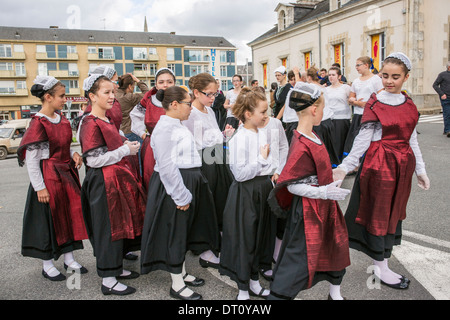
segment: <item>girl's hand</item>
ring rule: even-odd
[[[260,151],[261,154],[264,159],[267,159],[270,152],[270,148],[269,144],[264,145],[266,146],[261,146]]]
[[[125,143],[128,147],[130,150],[130,155],[136,155],[138,152],[140,147],[140,143],[137,141],[125,141]]]
[[[38,201],[42,203],[49,203],[50,197],[50,195],[47,189],[45,187],[45,189],[38,191],[37,192]]]
[[[276,184],[277,181],[279,177],[279,174],[275,173],[272,177],[272,179],[271,177],[272,182]]]
[[[230,137],[234,134],[235,130],[231,125],[227,124],[225,128],[224,133],[225,137],[229,138]]]
[[[424,190],[429,190],[430,188],[430,181],[427,175],[428,174],[417,175],[418,182],[418,186]]]
[[[187,211],[189,208],[190,204],[188,204],[184,206],[177,206],[177,209],[183,211]]]
[[[73,158],[72,158],[75,163],[75,167],[76,169],[80,169],[83,163],[83,160],[81,156],[76,152],[75,152],[73,156]]]

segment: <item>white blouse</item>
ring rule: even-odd
[[[229,101],[229,104],[232,105],[234,105],[236,101],[239,94],[239,93],[234,92],[233,88],[232,90],[229,90],[226,95],[226,99],[230,100]],[[234,117],[234,115],[232,112],[232,106],[231,107],[227,109],[227,117]]]
[[[159,173],[161,181],[163,184],[167,193],[179,207],[189,204],[192,200],[192,194],[185,186],[179,169],[198,168],[202,166],[202,161],[195,142],[194,138],[189,129],[182,125],[181,121],[163,114],[154,129],[151,138],[151,144],[156,162],[154,170]]]
[[[382,79],[377,75],[373,75],[372,77],[368,79],[363,81],[359,79],[354,80],[351,87],[351,92],[356,93],[356,100],[362,99],[366,102],[369,100],[372,93],[376,93],[383,89]],[[354,114],[362,115],[364,111],[363,107],[354,106]]]
[[[40,191],[46,188],[43,177],[40,167],[40,161],[45,159],[49,159],[50,155],[49,144],[48,140],[43,142],[41,142],[27,146],[26,157],[26,161],[28,174],[32,185],[35,191]],[[41,113],[36,113],[36,116],[48,118],[47,119],[51,122],[55,124],[59,123],[61,119],[60,115],[57,113],[55,118],[51,118]],[[70,150],[71,158],[76,151]]]
[[[324,94],[325,100],[325,106],[331,109],[334,115],[333,119],[351,119],[352,111],[350,105],[348,104],[348,100],[351,89],[349,85],[343,84],[335,88],[331,86],[325,88]]]
[[[201,150],[205,148],[212,147],[216,145],[224,143],[224,137],[218,126],[215,116],[215,114],[211,107],[206,107],[207,113],[202,112],[195,107],[192,107],[192,110],[188,120],[182,121],[182,124],[187,127],[194,137],[196,145],[197,150]]]
[[[359,133],[355,139],[353,146],[350,153],[338,167],[342,169],[347,173],[353,170],[359,166],[359,160],[368,149],[372,141],[379,141],[382,137],[382,126],[380,122],[376,122],[374,123],[369,123],[362,126]],[[414,153],[416,160],[416,167],[415,171],[417,175],[425,174],[426,172],[424,160],[417,140],[417,132],[415,128],[410,139],[410,145]],[[393,105],[399,105],[405,102],[405,98],[403,94],[392,94],[382,90],[377,96],[378,100],[383,103]]]
[[[272,165],[272,152],[270,152],[267,159],[263,158],[260,152],[260,147],[268,144],[267,140],[267,135],[263,135],[259,134],[260,130],[256,132],[249,130],[242,126],[241,126],[230,140],[228,144],[229,150],[229,162],[230,168],[237,182],[241,182],[250,180],[258,176],[266,175],[273,170]]]
[[[270,146],[270,151],[272,158],[272,162],[270,167],[267,172],[262,174],[272,175],[276,173],[276,174],[280,175],[286,163],[287,157],[289,150],[289,146],[283,126],[280,120],[272,117],[271,116],[267,125],[263,128],[259,128],[259,132],[261,135],[263,140],[267,141]]]

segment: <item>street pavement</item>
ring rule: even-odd
[[[406,290],[396,290],[383,286],[371,285],[371,259],[359,252],[350,250],[351,264],[348,268],[341,287],[342,295],[350,300],[383,301],[416,300],[450,300],[450,233],[448,229],[450,225],[449,180],[450,139],[442,134],[442,123],[420,122],[418,126],[419,142],[427,167],[428,174],[431,181],[431,190],[424,191],[418,187],[414,176],[413,186],[404,227],[404,236],[402,245],[394,248],[393,255],[389,262],[391,269],[408,277],[411,281],[410,288]],[[52,282],[41,276],[42,264],[40,260],[21,256],[21,241],[23,210],[29,184],[26,167],[19,168],[16,156],[8,156],[7,160],[0,161],[0,234],[2,235],[0,245],[0,300],[59,300],[64,301],[77,300],[81,301],[92,300],[124,301],[141,300],[173,300],[169,295],[171,278],[168,273],[159,271],[144,275],[132,280],[121,281],[138,289],[136,293],[128,296],[105,296],[100,292],[101,278],[97,275],[95,261],[89,241],[84,241],[84,249],[74,252],[76,260],[90,271],[85,275],[67,274],[69,280],[61,282]],[[229,278],[221,276],[213,269],[200,267],[197,256],[188,253],[186,257],[186,268],[189,273],[205,279],[206,285],[194,289],[206,299],[222,303],[232,303],[237,294],[237,287]],[[323,282],[310,289],[299,293],[295,300],[327,300],[328,284]],[[125,261],[123,268],[139,272],[139,261]],[[354,177],[347,177],[343,184],[344,188],[352,188]],[[66,273],[63,267],[63,257],[54,263],[61,272]],[[348,199],[339,203],[344,214]],[[267,281],[261,278],[262,285],[266,287],[270,285]],[[79,173],[84,179],[84,167]]]

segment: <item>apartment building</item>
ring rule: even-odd
[[[82,85],[90,70],[99,65],[107,65],[115,69],[119,75],[131,73],[151,86],[155,85],[155,72],[162,67],[167,67],[174,71],[178,85],[188,85],[189,78],[201,72],[208,72],[220,81],[223,91],[232,87],[232,77],[236,72],[236,47],[222,37],[177,35],[173,33],[130,32],[118,31],[61,29],[55,27],[39,28],[0,27],[0,119],[17,119],[29,117],[40,109],[40,101],[31,95],[29,91],[37,75],[52,75],[65,84],[68,101],[63,112],[70,118],[76,117],[85,101]]]

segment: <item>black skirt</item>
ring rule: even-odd
[[[56,238],[51,211],[48,203],[42,203],[38,201],[37,193],[30,183],[25,205],[22,230],[22,243],[21,252],[23,256],[41,259],[44,260],[58,259],[62,254],[71,252],[79,249],[83,249],[83,245],[82,241],[70,241],[62,245],[58,245]]]
[[[272,183],[269,176],[258,176],[248,181],[242,182],[234,181],[230,188],[224,215],[221,256],[220,261],[219,272],[224,275],[228,276],[237,283],[240,290],[248,290],[249,286],[249,280],[259,280],[258,270],[267,270],[272,268],[272,258],[274,249],[276,228],[276,217],[271,211],[267,201],[268,196],[273,187]]]
[[[345,144],[348,134],[350,126],[350,120],[348,119],[334,119],[333,121],[332,119],[334,126],[334,133],[333,135],[335,150],[339,160],[338,166],[341,163],[344,155],[344,148]]]
[[[140,236],[133,239],[124,239],[112,241],[110,217],[102,168],[89,168],[86,176],[83,182],[81,193],[81,198],[84,218],[89,238],[93,248],[93,253],[96,258],[97,274],[101,277],[112,277],[119,276],[123,271],[123,258],[127,252],[140,250]]]
[[[145,274],[157,270],[162,270],[177,274],[181,273],[187,251],[192,251],[195,255],[210,250],[218,256],[220,245],[220,234],[218,229],[213,197],[207,181],[203,175],[200,168],[180,169],[184,184],[192,194],[192,201],[187,211],[178,210],[176,204],[167,193],[160,179],[159,172],[155,171],[152,176],[149,185],[148,197],[142,237],[141,256],[141,273]]]
[[[393,247],[401,244],[402,234],[402,221],[399,221],[396,228],[395,234],[388,234],[384,236],[376,236],[368,232],[364,226],[356,223],[356,218],[358,213],[360,201],[360,176],[364,163],[364,158],[357,173],[348,206],[345,215],[345,219],[349,236],[349,247],[364,253],[376,261],[382,261],[386,258],[390,258],[392,253]]]
[[[285,131],[288,143],[289,146],[290,144],[293,136],[293,132],[298,126],[298,121],[294,122],[285,123]]]
[[[323,120],[319,126],[314,126],[314,132],[317,134],[324,144],[328,152],[332,166],[335,167],[340,163],[339,157],[335,147],[334,134],[335,128],[334,130],[334,125],[331,119],[326,119],[328,120]]]
[[[309,277],[307,258],[307,252],[303,211],[302,198],[294,195],[291,208],[287,218],[287,222],[283,240],[280,250],[279,256],[273,272],[273,279],[271,286],[269,299],[294,299],[300,291],[307,289]],[[340,285],[345,274],[346,269],[339,271],[316,272],[312,282],[312,286],[323,280],[327,281],[335,285]]]
[[[359,133],[360,128],[361,124],[362,115],[356,114],[354,114],[352,118],[350,126],[347,137],[345,141],[344,148],[343,157],[345,158],[350,152],[352,148],[354,140]]]
[[[233,180],[232,174],[228,164],[226,162],[226,158],[224,146],[222,144],[209,148],[202,149],[202,164],[201,171],[207,180],[213,196],[217,220],[219,231],[222,231],[223,227],[223,215],[230,186]]]

